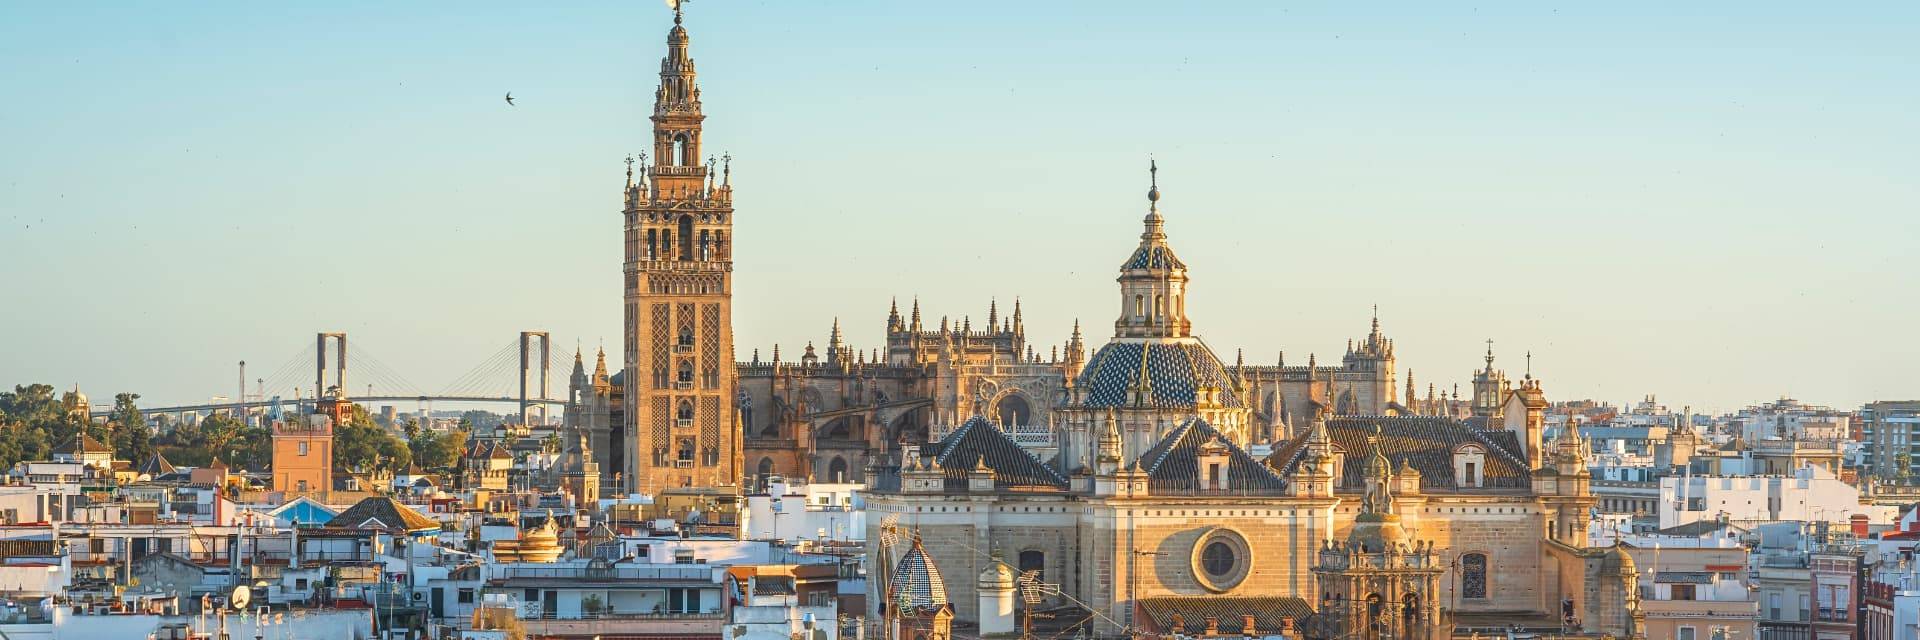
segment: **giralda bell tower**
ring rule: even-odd
[[[682,12],[676,7],[653,109],[653,165],[641,161],[642,184],[634,184],[630,159],[625,205],[625,395],[624,489],[652,494],[680,487],[737,487],[740,480],[740,436],[733,399],[737,389],[731,318],[731,234],[733,215],[729,172],[724,164],[717,173],[713,157],[702,160],[702,108]]]

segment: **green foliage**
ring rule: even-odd
[[[409,447],[414,455],[414,462],[426,470],[444,470],[454,467],[469,435],[464,431],[454,431],[443,433],[427,429],[414,428],[409,431]]]
[[[67,442],[87,427],[82,414],[78,416],[70,415],[51,385],[43,384],[15,385],[12,392],[0,392],[0,464],[9,468],[21,461],[46,460],[55,446]],[[97,438],[106,428],[101,424]]]
[[[180,425],[154,441],[160,451],[175,465],[196,467],[210,465],[214,459],[224,460],[231,468],[255,471],[271,468],[271,432],[265,428],[245,426],[237,419],[224,414],[214,414],[192,425]]]
[[[372,470],[377,469],[394,472],[403,471],[412,464],[412,453],[406,441],[376,424],[362,407],[355,405],[350,410],[345,424],[335,426],[334,433],[335,466],[347,470]]]

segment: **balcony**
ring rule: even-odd
[[[636,586],[659,586],[663,584],[709,586],[714,585],[713,566],[697,565],[684,565],[585,567],[527,566],[512,565],[499,567],[491,581],[495,583],[514,583],[530,581],[543,581],[575,584],[584,583],[630,583]]]
[[[1747,620],[1759,618],[1759,603],[1752,601],[1674,600],[1641,599],[1640,603],[1642,612],[1649,618],[1669,618]]]

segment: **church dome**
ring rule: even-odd
[[[1633,575],[1637,573],[1636,563],[1626,551],[1625,545],[1617,543],[1603,554],[1601,565],[1601,574],[1622,575]]]
[[[942,577],[933,559],[925,549],[916,531],[911,547],[898,563],[892,577],[892,602],[899,610],[908,611],[934,609],[946,606],[950,603]]]
[[[1087,391],[1083,406],[1090,408],[1113,407],[1192,408],[1199,404],[1202,389],[1217,390],[1217,404],[1229,407],[1241,408],[1242,402],[1235,390],[1237,383],[1213,352],[1197,339],[1188,338],[1159,341],[1117,341],[1108,343],[1093,354],[1080,376],[1079,385]]]
[[[1368,512],[1356,516],[1354,524],[1348,538],[1349,545],[1358,547],[1362,552],[1375,553],[1384,551],[1404,541],[1407,537],[1398,517],[1390,513]]]

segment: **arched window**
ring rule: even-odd
[[[828,470],[828,474],[829,482],[836,483],[842,483],[847,482],[848,465],[844,458],[837,456],[829,463]]]
[[[1143,295],[1134,295],[1134,315],[1137,319],[1145,316],[1145,303]]]
[[[1155,317],[1161,317],[1167,315],[1167,309],[1164,295],[1156,295],[1154,302],[1154,313]]]
[[[1022,426],[1030,424],[1031,408],[1025,397],[1017,393],[1009,393],[1000,400],[995,408],[995,414],[1002,425],[1011,425]]]
[[[1488,591],[1487,581],[1488,559],[1484,553],[1468,553],[1460,557],[1461,585],[1461,597],[1471,599],[1486,599]]]
[[[701,230],[699,233],[699,260],[706,261],[711,259],[711,245],[710,234],[708,230]]]
[[[688,400],[682,400],[679,404],[677,414],[679,420],[686,421],[691,421],[694,416],[694,410],[693,403]]]
[[[672,164],[676,166],[691,166],[690,158],[691,152],[689,138],[684,134],[680,134],[675,137],[673,142],[672,157]]]
[[[680,260],[691,261],[695,260],[694,245],[692,241],[694,237],[693,227],[694,221],[692,215],[682,215],[678,221],[680,242]]]
[[[760,485],[763,489],[767,486],[768,480],[774,472],[774,464],[770,457],[765,457],[758,463],[756,476]]]
[[[694,459],[695,445],[695,440],[692,438],[682,438],[679,442],[677,453],[677,460],[682,463],[692,463]]]
[[[678,373],[678,382],[692,384],[694,375],[693,368],[693,363],[689,360],[684,360],[680,362]]]

